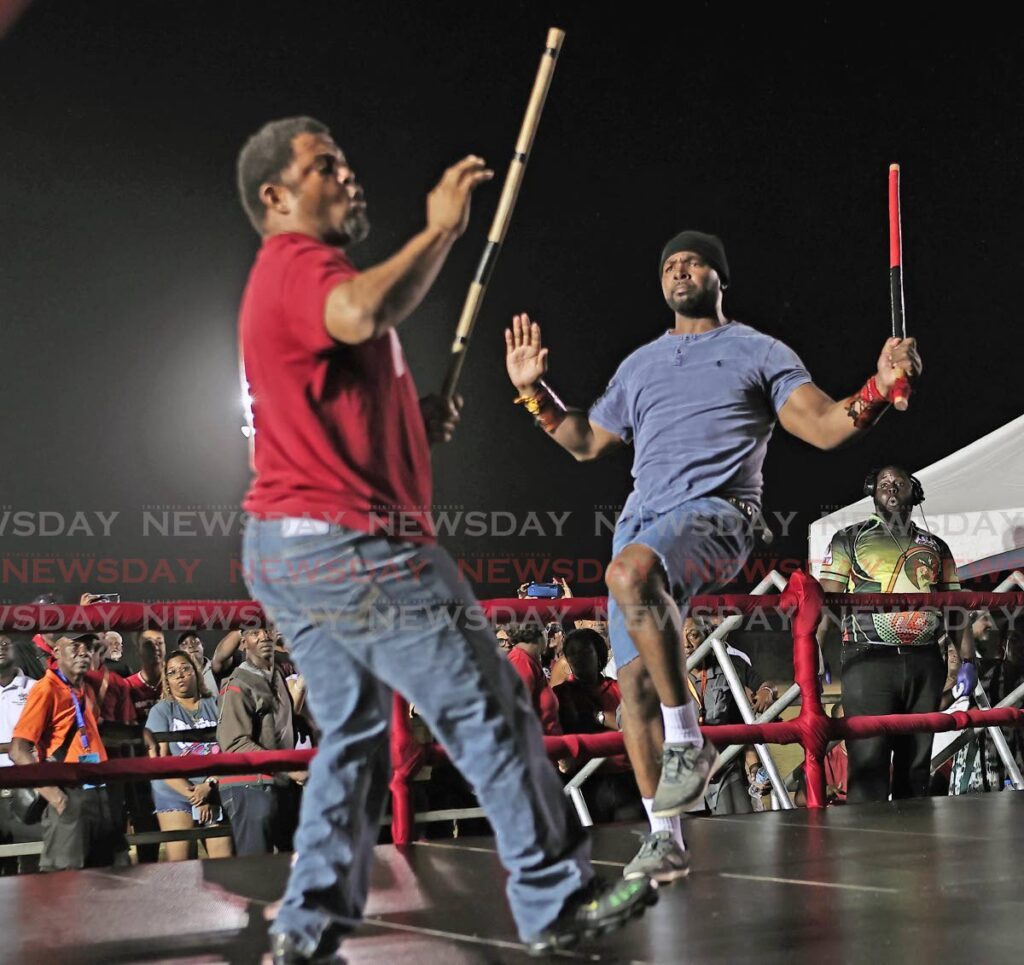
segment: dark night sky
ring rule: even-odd
[[[230,573],[238,535],[166,538],[142,531],[145,507],[234,511],[249,479],[234,344],[235,308],[258,241],[240,212],[233,183],[234,157],[244,138],[268,118],[307,112],[329,123],[364,183],[375,228],[353,257],[364,267],[391,253],[422,224],[425,195],[445,166],[470,151],[486,156],[503,176],[549,24],[568,33],[512,227],[481,317],[462,387],[468,406],[456,442],[435,456],[437,502],[469,511],[577,511],[564,537],[446,538],[458,557],[606,559],[610,539],[593,535],[592,508],[620,504],[628,491],[629,455],[577,466],[512,407],[499,330],[514,311],[529,310],[545,324],[554,386],[576,405],[590,404],[623,356],[670,322],[656,281],[657,256],[665,239],[685,226],[713,231],[725,238],[733,277],[726,312],[785,340],[799,352],[821,386],[836,396],[854,390],[870,372],[889,325],[885,186],[889,161],[902,163],[908,325],[920,340],[927,370],[907,416],[889,415],[861,446],[823,455],[779,432],[766,463],[766,507],[800,511],[801,526],[776,548],[784,556],[802,556],[809,519],[856,497],[866,468],[891,459],[918,469],[1021,414],[1018,356],[1014,343],[1022,255],[1021,120],[1018,56],[993,47],[988,23],[947,22],[944,38],[925,42],[921,22],[890,23],[859,4],[857,19],[821,11],[770,20],[728,5],[689,4],[657,16],[594,11],[590,5],[319,2],[35,2],[0,44],[0,206],[4,233],[0,275],[3,482],[0,511],[119,512],[109,535],[29,536],[0,533],[0,557],[16,563],[36,553],[38,573],[7,571],[2,598],[20,601],[62,579],[51,558],[135,561],[110,584],[95,571],[87,585],[137,599],[237,597],[245,590]],[[471,225],[424,306],[402,328],[406,350],[423,391],[439,386],[452,331],[498,196],[497,184],[480,193]],[[505,594],[516,578],[480,585],[484,595]],[[178,560],[198,561],[189,584]]]

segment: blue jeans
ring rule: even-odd
[[[540,726],[525,689],[501,649],[475,598],[447,553],[435,545],[418,545],[332,526],[322,534],[294,536],[284,520],[249,520],[244,537],[244,566],[249,589],[277,624],[308,687],[307,698],[322,735],[305,790],[295,842],[297,857],[273,931],[290,934],[308,955],[359,922],[367,898],[370,861],[388,791],[390,715],[393,689],[411,701],[452,760],[472,786],[495,831],[498,854],[509,875],[506,891],[521,938],[539,933],[556,918],[567,898],[592,879],[588,838],[575,821],[555,771],[544,753]]]

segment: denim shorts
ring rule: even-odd
[[[164,781],[150,781],[154,803],[154,813],[173,812],[177,811],[191,813],[192,805],[186,797],[174,790]]]
[[[667,578],[671,594],[685,617],[691,597],[721,589],[735,578],[752,550],[754,540],[749,520],[738,508],[720,497],[702,497],[685,503],[667,513],[636,512],[618,518],[613,539],[613,559],[629,545],[638,544],[647,547],[657,555]],[[613,600],[609,598],[609,629],[615,665],[620,669],[639,655],[627,631],[623,613]]]

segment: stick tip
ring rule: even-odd
[[[889,172],[900,172],[900,165],[897,163],[891,163],[889,167]]]
[[[548,32],[546,42],[546,47],[558,50],[560,48],[565,36],[564,30],[556,27],[551,27]]]

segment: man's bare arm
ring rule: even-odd
[[[552,439],[568,452],[578,461],[586,461],[598,458],[624,445],[624,441],[619,436],[588,420],[584,412],[577,410],[570,410],[562,423],[554,433],[549,433]]]
[[[816,633],[816,639],[819,651],[823,652],[830,628],[834,622],[830,611],[824,609]],[[825,594],[840,594],[846,591],[846,583],[837,580],[827,579],[820,579],[819,581]]]
[[[325,306],[325,327],[333,338],[345,344],[358,344],[376,337],[389,328],[396,326],[418,306],[436,278],[454,242],[463,232],[468,222],[471,195],[476,186],[494,176],[479,157],[469,156],[449,168],[427,199],[427,226],[410,240],[393,256],[347,281],[338,284],[328,295]]]
[[[532,398],[542,391],[541,379],[546,370],[548,350],[542,346],[540,325],[524,314],[514,316],[512,327],[505,331],[506,351],[506,362],[508,373],[521,398]],[[588,419],[587,414],[578,409],[567,409],[559,425],[547,434],[579,462],[595,459],[626,444],[621,437]]]
[[[813,383],[806,383],[793,391],[779,412],[779,420],[787,431],[815,447],[826,450],[837,448],[865,432],[879,417],[866,411],[866,404],[860,392],[838,401],[834,400]],[[918,376],[923,368],[914,339],[889,339],[883,348],[873,380],[879,394],[879,406],[886,406],[885,400],[900,373],[904,372],[911,378]]]
[[[240,645],[242,636],[241,631],[233,630],[227,633],[218,644],[211,661],[211,668],[215,676],[219,677],[231,668],[233,662],[232,658]]]

